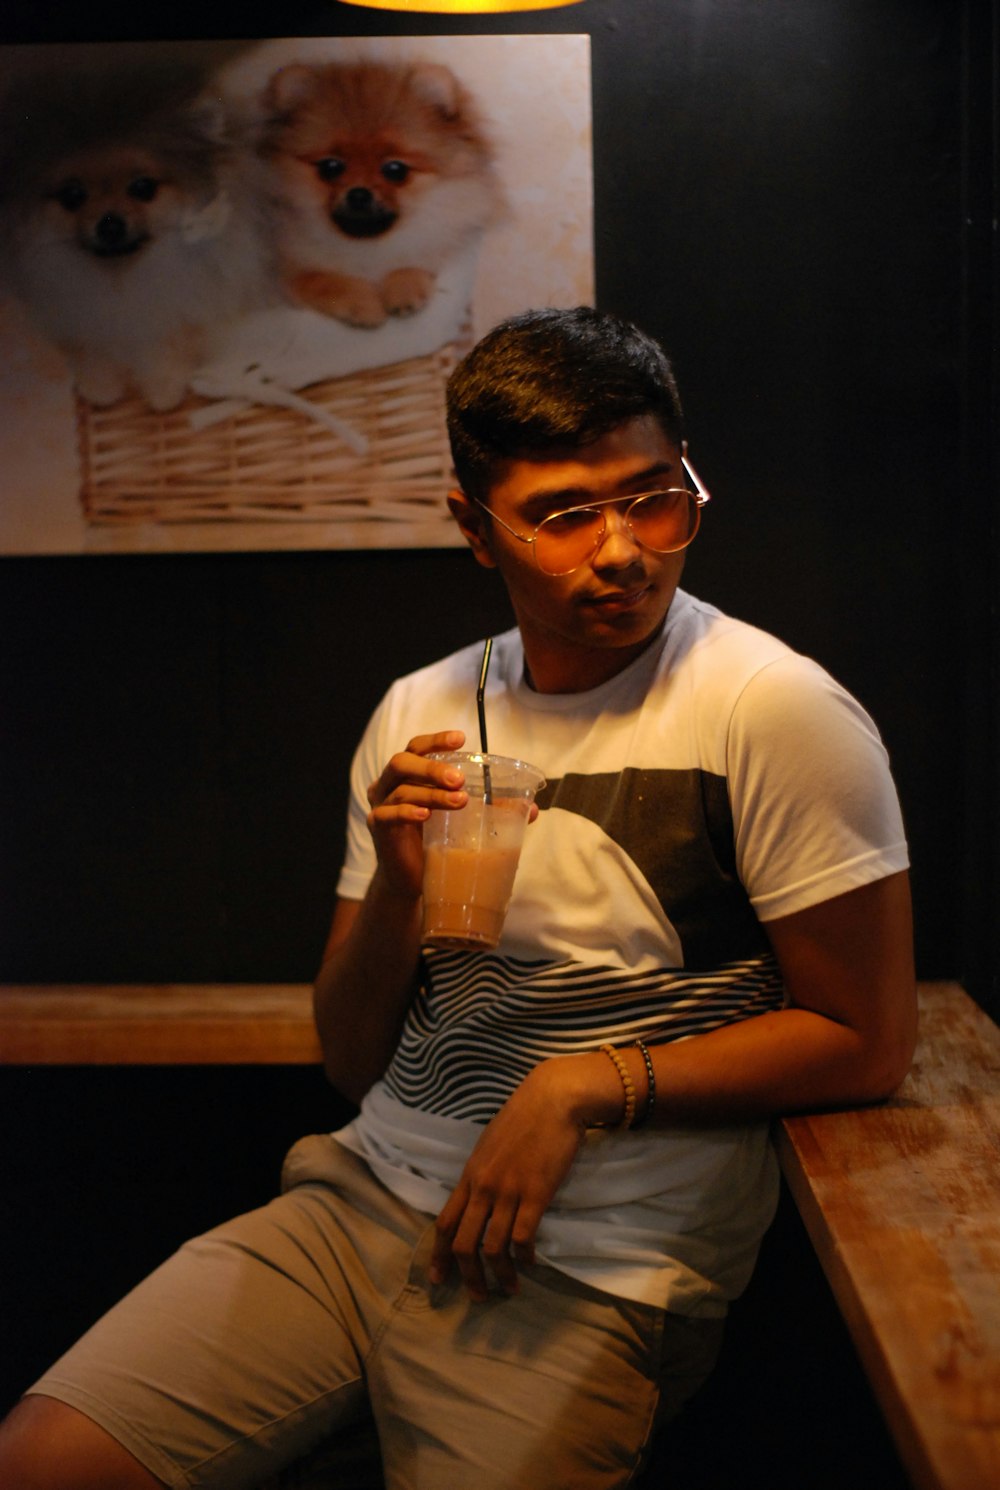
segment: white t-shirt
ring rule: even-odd
[[[761,925],[907,867],[907,844],[885,751],[870,717],[825,671],[770,636],[678,591],[660,640],[609,682],[583,694],[539,694],[526,685],[518,631],[496,638],[485,702],[491,751],[528,760],[546,775],[539,818],[529,829],[500,946],[492,954],[426,950],[423,987],[412,1005],[394,1060],[338,1140],[361,1154],[393,1192],[432,1216],[444,1206],[485,1123],[539,1059],[640,1039],[653,1043],[684,1038],[782,1006],[782,980]],[[591,1133],[537,1233],[540,1258],[611,1293],[691,1314],[720,1314],[745,1285],[774,1207],[777,1172],[764,1124]],[[347,855],[337,892],[362,899],[375,866],[365,791],[391,755],[416,734],[462,728],[472,749],[479,742],[476,702],[480,643],[395,682],[372,719],[353,762]]]

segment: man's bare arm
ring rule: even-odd
[[[666,1044],[656,1049],[657,1103],[661,1121],[742,1119],[871,1102],[885,1098],[899,1085],[910,1065],[916,1038],[916,993],[909,877],[901,872],[764,925],[782,972],[790,1007],[723,1028],[694,1040]]]
[[[370,808],[367,820],[377,854],[377,867],[364,901],[339,900],[314,990],[314,1012],[328,1078],[345,1095],[358,1102],[385,1070],[397,1043],[407,1011],[418,986],[423,859],[422,824],[432,810],[459,810],[467,800],[459,774],[442,762],[427,760],[429,753],[459,749],[465,736],[457,730],[415,738],[389,761],[367,792]]]
[[[324,1057],[324,1068],[331,1083],[348,1098],[357,1103],[384,1072],[394,1050],[418,980],[419,900],[415,908],[386,897],[374,883],[364,902],[339,900],[335,908],[330,934],[314,987],[314,1013]]]

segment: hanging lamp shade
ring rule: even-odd
[[[580,2],[580,0],[345,0],[345,3],[377,9],[407,12],[421,12],[453,14],[498,13],[559,8]]]

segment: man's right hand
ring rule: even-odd
[[[423,863],[422,825],[433,810],[451,810],[463,807],[469,798],[463,788],[464,777],[460,769],[445,762],[427,758],[432,754],[460,750],[466,738],[462,731],[445,731],[413,738],[403,751],[394,754],[379,776],[366,790],[371,810],[367,818],[379,863],[380,876],[387,890],[404,898],[419,898],[422,887]]]

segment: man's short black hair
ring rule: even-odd
[[[672,443],[683,440],[683,412],[671,365],[660,344],[630,322],[612,314],[583,306],[572,309],[535,309],[514,316],[491,329],[452,372],[447,389],[448,429],[458,483],[469,498],[485,500],[505,460],[541,458],[558,449],[589,444],[631,419],[653,414]]]

